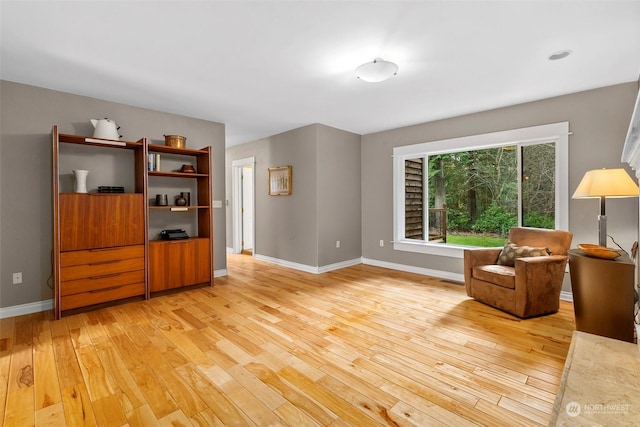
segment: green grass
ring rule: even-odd
[[[482,235],[459,235],[447,234],[447,244],[451,244],[468,246],[489,247],[503,247],[507,239],[499,237]]]

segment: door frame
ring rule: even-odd
[[[254,214],[252,222],[253,230],[253,245],[252,256],[255,256],[256,250],[256,241],[255,218],[256,211],[255,206],[255,181],[256,177],[255,168],[255,157],[247,157],[249,158],[240,159],[232,161],[232,238],[232,253],[237,254],[241,253],[242,249],[242,214],[241,210],[242,194],[242,186],[241,181],[243,167],[251,166],[254,169],[252,186],[254,190],[253,195]]]

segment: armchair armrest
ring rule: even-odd
[[[552,255],[550,256],[520,258],[515,260],[515,276],[516,310],[522,313],[521,317],[528,317],[528,313],[533,312],[540,313],[545,312],[550,313],[558,310],[560,292],[562,287],[568,255]],[[542,312],[541,307],[545,308]]]
[[[468,295],[472,295],[470,292],[470,286],[472,274],[472,268],[479,265],[485,265],[496,264],[502,248],[482,248],[480,249],[464,249],[464,280]]]

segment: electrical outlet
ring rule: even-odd
[[[336,248],[340,248],[340,244],[341,244],[339,240],[337,240],[336,243]]]
[[[16,272],[18,273],[13,273],[13,284],[21,284],[22,282],[22,272]]]
[[[381,239],[379,242],[380,247],[383,247],[384,245],[384,240]]]

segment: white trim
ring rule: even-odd
[[[318,273],[323,273],[344,268],[349,267],[356,265],[362,264],[362,259],[360,258],[344,261],[323,266],[317,267]]]
[[[220,277],[227,276],[228,274],[228,270],[226,269],[220,269],[218,270],[214,270],[214,278],[216,277]]]
[[[247,157],[249,158],[240,159],[232,161],[232,168],[231,172],[232,178],[232,211],[231,215],[232,219],[232,253],[239,254],[242,250],[242,231],[241,227],[242,221],[240,205],[242,198],[241,176],[243,167],[251,166],[254,170],[253,179],[253,186],[255,189],[255,157]],[[255,251],[255,220],[253,225],[254,235],[254,240],[253,245]],[[255,217],[255,191],[254,193],[254,219]]]
[[[354,259],[341,262],[318,267],[319,266],[311,266],[262,255],[256,254],[253,256],[258,260],[305,272],[313,274],[319,274],[355,265],[361,264],[362,262],[361,258]]]
[[[573,296],[572,292],[565,291],[561,291],[560,296],[560,300],[565,301],[572,302],[573,304]]]
[[[640,93],[639,91],[629,126],[623,150],[621,161],[629,164],[635,170],[637,178],[640,178]]]
[[[527,145],[537,142],[552,141],[556,142],[556,157],[555,172],[557,189],[555,203],[556,216],[555,221],[557,229],[568,230],[569,194],[568,174],[569,154],[569,122],[564,122],[529,127],[469,136],[397,147],[393,147],[393,231],[394,239],[393,246],[394,250],[398,250],[458,258],[463,258],[464,247],[403,239],[399,237],[404,235],[404,219],[401,208],[404,204],[404,168],[405,160],[427,154],[432,155],[463,150],[473,150],[491,147],[514,145]]]
[[[459,282],[462,286],[464,283],[464,275],[459,273],[454,273],[450,272],[419,267],[371,259],[363,258],[362,263],[366,265],[371,265],[395,270],[418,274],[448,280]]]
[[[0,307],[0,319],[19,316],[29,314],[36,313],[53,309],[53,299],[48,299],[50,300],[46,300],[35,302],[7,307]]]

